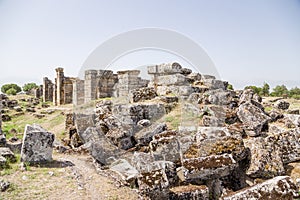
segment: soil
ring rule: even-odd
[[[130,199],[138,199],[137,191],[126,187],[117,187],[113,179],[109,177],[99,174],[94,166],[92,158],[88,155],[77,155],[60,154],[54,153],[54,161],[46,165],[34,166],[30,166],[27,171],[21,171],[20,168],[14,173],[2,176],[1,178],[11,183],[11,187],[6,192],[0,193],[0,199],[60,199],[64,200],[68,199],[73,200],[92,199],[90,200],[107,199]]]

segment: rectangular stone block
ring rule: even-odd
[[[40,126],[36,124],[31,125],[26,125],[23,138],[23,143],[21,151],[21,162],[37,163],[50,161],[52,160],[52,156],[53,144],[55,136],[51,133],[47,131]]]

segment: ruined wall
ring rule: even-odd
[[[53,101],[53,89],[54,85],[51,80],[50,80],[46,77],[44,77],[43,80],[43,102],[49,101]]]
[[[85,81],[83,80],[77,79],[73,81],[73,104],[75,105],[79,105],[83,104],[85,99],[84,84]]]
[[[65,104],[69,104],[73,102],[73,81],[75,81],[75,79],[73,78],[68,77],[64,77],[63,82],[63,94],[62,92],[63,98],[62,103]]]
[[[85,76],[84,89],[85,97],[84,102],[86,103],[92,100],[96,99],[96,95],[97,81],[97,70],[89,70],[85,71]]]
[[[128,96],[130,91],[132,91],[132,90],[144,87],[148,87],[147,86],[149,82],[148,80],[141,79],[141,77],[139,77],[140,71],[138,70],[128,70],[124,71],[118,71],[118,82],[115,88],[115,96],[117,97]]]
[[[117,81],[117,75],[114,74],[113,71],[109,70],[89,70],[85,71],[84,91],[85,97],[84,102],[88,102],[95,99],[99,98],[112,97],[113,95],[113,88]]]

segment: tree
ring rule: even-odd
[[[228,84],[227,87],[228,90],[234,90],[234,89],[232,84]]]
[[[7,93],[5,94],[12,95],[16,95],[17,93],[16,89],[12,88],[11,88],[5,92]]]
[[[27,92],[34,88],[38,88],[38,85],[35,83],[26,83],[25,85],[24,83],[23,90],[23,91]]]
[[[255,86],[247,86],[243,89],[251,89],[255,92],[253,93],[260,94],[262,90],[262,88]]]
[[[261,94],[259,95],[265,96],[269,96],[269,91],[270,87],[269,84],[265,83],[264,84],[261,90]]]
[[[271,96],[286,96],[290,93],[289,92],[286,86],[284,85],[278,85],[274,88],[273,89],[273,93],[272,91]]]
[[[12,84],[6,84],[1,87],[1,92],[8,94],[7,91],[11,89],[14,89],[16,92],[17,93],[22,91],[21,87],[16,84],[10,83]],[[13,92],[15,91],[11,91],[9,92]]]
[[[300,88],[296,87],[289,90],[289,97],[296,99],[300,99]]]

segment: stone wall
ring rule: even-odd
[[[83,98],[85,98],[84,87],[84,83],[85,81],[83,80],[77,79],[73,81],[73,104],[75,105],[79,105],[83,104],[85,99]]]
[[[140,71],[138,70],[127,70],[125,71],[118,71],[118,82],[115,88],[115,96],[118,97],[128,96],[131,90],[138,89],[138,88],[147,87],[147,86],[149,82],[148,80],[141,79],[141,77],[139,77]]]
[[[43,82],[43,100],[44,102],[49,101],[53,101],[53,89],[54,85],[51,80],[50,80],[46,77],[44,77]]]
[[[36,97],[42,94],[43,94],[43,100],[44,102],[48,101],[52,101],[54,105],[59,105],[68,104],[73,102],[73,82],[76,78],[69,77],[65,77],[64,74],[64,69],[59,67],[59,68],[54,69],[56,70],[56,77],[54,83],[46,77],[44,78],[42,91],[38,90],[34,92]]]
[[[92,100],[94,100],[98,98],[112,97],[113,95],[113,88],[117,81],[117,75],[112,72],[114,71],[108,70],[89,70],[85,71],[84,92],[84,102],[86,103]]]

